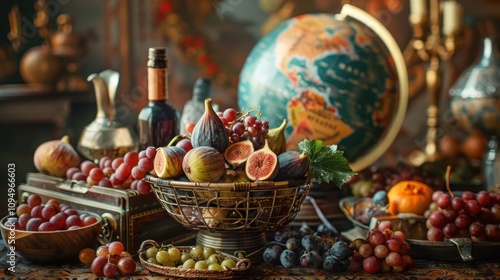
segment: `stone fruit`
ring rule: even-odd
[[[183,171],[182,166],[183,159],[186,154],[185,150],[179,147],[175,146],[167,146],[158,148],[154,160],[154,170],[157,176],[164,179],[169,179],[177,177],[181,175]]]
[[[308,156],[305,152],[301,153],[297,151],[286,151],[278,155],[278,159],[279,165],[278,173],[275,179],[276,180],[304,179],[309,169],[310,165],[310,161]]]
[[[277,155],[278,155],[286,151],[286,146],[285,129],[287,124],[287,120],[285,118],[282,123],[279,127],[275,128],[269,129],[268,133],[266,137],[270,149]]]
[[[226,133],[225,125],[217,114],[214,110],[212,106],[212,99],[208,97],[205,101],[205,111],[194,127],[191,137],[192,146],[195,148],[205,146],[213,147],[214,148],[221,153],[223,153],[227,147],[229,143],[229,139]]]
[[[266,140],[263,148],[262,148],[251,153],[247,160],[245,167],[245,172],[248,178],[253,181],[259,180],[262,181],[269,180],[273,180],[276,176],[278,172],[278,158],[276,154],[270,149]]]
[[[69,136],[65,136],[58,140],[52,140],[42,143],[36,150],[34,154],[34,164],[37,170],[43,173],[54,176],[60,177],[64,177],[68,169],[72,167],[78,167],[80,162],[80,158],[75,150],[69,142]]]
[[[247,140],[236,142],[230,145],[224,152],[224,157],[229,164],[235,168],[245,163],[249,155],[253,152],[254,152],[254,147],[252,143],[248,138]]]
[[[195,147],[186,154],[182,162],[182,167],[185,174],[191,182],[217,182],[225,172],[225,163],[224,156],[215,148],[207,146],[202,146],[200,147]]]

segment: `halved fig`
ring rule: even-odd
[[[249,139],[241,141],[232,144],[226,149],[224,153],[224,157],[231,166],[235,168],[245,163],[250,154],[255,151],[252,143]]]
[[[154,170],[156,174],[159,178],[168,179],[174,178],[180,176],[183,172],[182,165],[183,159],[186,153],[182,148],[175,146],[167,146],[158,148],[154,159]]]
[[[245,168],[245,172],[248,178],[253,181],[261,181],[272,180],[276,177],[278,169],[278,158],[276,154],[270,149],[266,139],[264,147],[251,153],[248,158],[246,162]]]

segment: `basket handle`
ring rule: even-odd
[[[159,245],[156,241],[152,240],[149,239],[142,242],[140,247],[138,251],[138,253],[144,252],[145,251],[150,247],[159,247]]]
[[[244,258],[237,261],[235,268],[237,268],[239,270],[246,270],[250,268],[251,264],[251,260],[247,258]]]

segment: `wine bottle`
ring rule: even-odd
[[[202,78],[198,78],[195,83],[193,88],[192,99],[186,101],[181,115],[180,124],[180,134],[186,134],[187,132],[185,128],[187,123],[197,123],[197,122],[203,114],[205,109],[205,99],[210,97],[211,83],[210,79]],[[218,105],[214,103],[213,107],[216,112],[218,109]]]
[[[139,150],[144,150],[149,146],[160,147],[165,146],[178,134],[179,120],[179,114],[175,108],[168,102],[169,93],[168,86],[168,68],[165,48],[150,48],[149,52],[147,65],[148,69],[148,105],[141,110],[138,116],[139,146]]]

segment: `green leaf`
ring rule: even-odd
[[[323,145],[322,140],[307,140],[307,139],[300,142],[298,146],[299,150],[301,153],[305,152],[308,156],[310,160],[309,178],[320,183],[324,182],[328,183],[333,182],[340,188],[349,178],[355,174],[352,170],[347,160],[343,155],[343,151],[337,150],[337,145]]]

